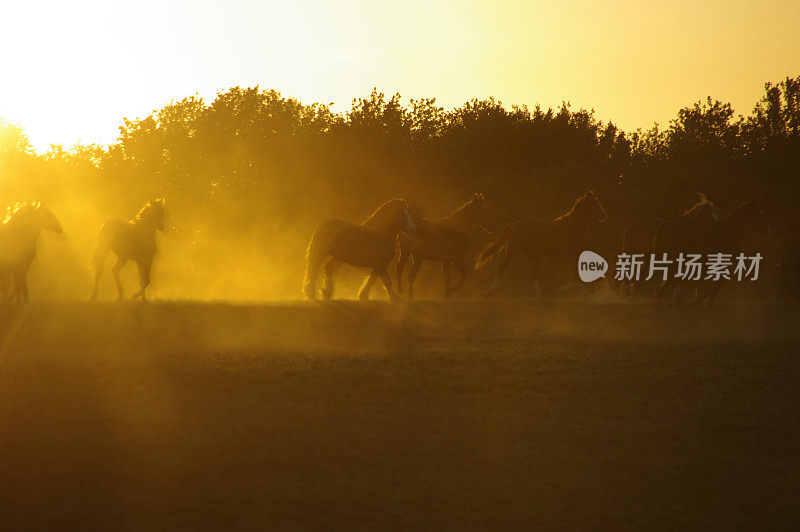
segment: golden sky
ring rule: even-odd
[[[197,93],[210,100],[218,92],[234,85],[270,87],[305,101],[336,102],[335,110],[345,110],[353,97],[366,96],[374,85],[386,93],[400,92],[405,97],[435,97],[448,108],[471,98],[494,96],[508,104],[555,106],[568,99],[576,107],[594,108],[601,120],[611,119],[628,130],[666,122],[682,107],[708,95],[732,102],[737,112],[748,113],[763,90],[763,81],[800,75],[800,1],[674,1],[670,2],[573,0],[559,1],[481,1],[408,0],[394,3],[362,0],[329,1],[179,0],[97,1],[4,2],[1,8],[0,117],[20,123],[39,149],[53,143],[112,142],[122,117],[142,116],[170,101]]]

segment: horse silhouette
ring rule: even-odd
[[[777,266],[783,286],[793,298],[800,301],[800,219],[782,224],[776,228],[769,242],[765,253],[766,257],[773,265]]]
[[[115,218],[109,219],[100,230],[92,264],[95,271],[95,280],[91,298],[92,302],[97,299],[101,276],[106,258],[110,251],[114,252],[118,259],[112,270],[116,284],[119,301],[124,298],[123,287],[119,277],[120,272],[129,260],[137,262],[141,289],[132,295],[133,299],[139,298],[142,302],[146,302],[145,289],[149,286],[153,259],[156,253],[156,231],[163,231],[165,222],[165,200],[162,198],[149,201],[137,214],[133,220],[127,221]]]
[[[398,288],[398,293],[402,294],[402,279],[405,266],[410,259],[411,265],[408,274],[408,296],[414,297],[414,282],[418,272],[424,261],[441,262],[444,280],[444,297],[448,298],[450,294],[461,287],[472,270],[472,264],[466,261],[469,244],[469,235],[474,229],[481,227],[487,232],[493,228],[491,213],[482,194],[476,193],[450,216],[437,220],[432,220],[422,217],[414,219],[416,232],[413,236],[401,233],[399,237],[400,254],[396,268]],[[452,264],[460,274],[460,278],[453,287],[449,286],[449,269]]]
[[[623,233],[622,248],[622,253],[631,254],[641,254],[645,256],[645,266],[649,265],[649,256],[652,250],[653,241],[660,228],[668,220],[658,217],[641,217],[633,220],[627,225]],[[698,193],[698,200],[696,204],[679,216],[691,216],[701,220],[716,221],[717,217],[715,205],[702,193]],[[644,281],[631,280],[620,282],[620,294],[635,294]]]
[[[42,229],[49,229],[60,235],[63,231],[59,222],[51,210],[39,202],[17,203],[13,208],[8,208],[4,219],[0,224],[0,301],[12,300],[28,302],[27,272],[36,255],[36,245]],[[14,283],[14,291],[9,296],[8,289],[12,279]]]
[[[728,215],[721,218],[717,221],[702,219],[691,216],[681,216],[668,221],[662,225],[653,241],[653,253],[660,256],[666,253],[668,258],[675,259],[680,253],[706,255],[712,253],[728,253],[734,255],[740,251],[745,235],[751,231],[763,234],[770,234],[770,229],[762,209],[755,201],[749,201],[738,206]],[[683,285],[688,284],[695,288],[695,303],[700,303],[706,300],[709,306],[713,306],[720,288],[721,281],[706,282],[681,280],[674,275],[671,267],[667,273],[667,278],[656,290],[657,297],[663,295],[669,288],[673,288],[673,303],[680,303]]]
[[[339,219],[331,219],[322,224],[313,234],[307,249],[307,266],[305,275],[304,292],[308,299],[314,299],[316,295],[316,280],[321,264],[326,258],[331,257],[324,267],[324,282],[321,291],[324,299],[331,299],[334,289],[333,276],[336,269],[343,263],[373,269],[360,289],[358,297],[363,300],[368,299],[370,290],[377,278],[381,277],[391,300],[400,299],[393,288],[387,271],[388,265],[395,256],[398,232],[404,230],[414,233],[415,227],[405,199],[395,198],[384,203],[368,218],[361,224]]]
[[[578,197],[569,211],[553,220],[543,220],[529,217],[511,223],[505,226],[496,240],[485,247],[480,253],[476,262],[476,269],[481,269],[495,257],[505,252],[505,256],[499,265],[491,285],[486,295],[490,296],[494,293],[505,270],[517,256],[523,253],[528,257],[533,284],[537,296],[541,296],[538,278],[538,272],[540,260],[547,257],[575,260],[576,265],[579,254],[585,249],[585,233],[590,220],[595,219],[605,222],[607,214],[594,190],[587,190],[583,195]],[[585,285],[581,282],[582,292],[585,296]],[[577,278],[577,267],[574,274]]]

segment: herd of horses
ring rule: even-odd
[[[92,264],[95,271],[94,289],[90,298],[94,301],[97,297],[101,274],[108,252],[113,251],[117,257],[117,262],[112,268],[120,301],[124,296],[123,289],[119,276],[122,269],[129,260],[136,261],[140,279],[140,289],[133,297],[145,302],[145,288],[149,285],[153,259],[156,253],[156,231],[163,231],[165,222],[165,202],[162,198],[149,201],[137,214],[133,220],[127,221],[115,218],[108,220],[101,228]],[[28,302],[27,273],[36,255],[36,245],[42,230],[46,229],[61,234],[62,228],[54,213],[41,202],[28,202],[8,208],[4,219],[0,224],[0,303],[15,302]]]
[[[317,280],[321,271],[324,277],[319,293],[325,300],[334,297],[334,274],[343,263],[369,269],[370,273],[358,292],[358,298],[366,301],[375,282],[380,278],[391,300],[401,299],[405,275],[406,297],[413,298],[415,279],[425,261],[438,262],[442,268],[445,299],[460,288],[470,274],[502,256],[486,295],[492,295],[509,265],[522,254],[528,259],[533,290],[541,297],[540,279],[543,261],[547,259],[563,259],[585,296],[588,287],[578,280],[577,257],[587,246],[587,229],[593,221],[605,222],[608,216],[596,192],[588,190],[575,199],[569,211],[550,221],[529,217],[508,224],[496,233],[491,210],[483,194],[475,193],[450,216],[435,220],[412,215],[407,200],[395,198],[383,203],[361,224],[341,219],[329,219],[315,230],[307,248],[304,293],[309,300],[318,296]],[[622,252],[630,254],[735,253],[741,250],[746,234],[753,233],[764,237],[772,264],[780,263],[793,295],[800,298],[800,228],[796,221],[771,231],[764,213],[758,203],[750,201],[739,206],[726,216],[720,218],[713,203],[703,194],[699,194],[697,203],[682,214],[668,218],[642,217],[629,222],[622,236]],[[130,260],[138,265],[140,288],[132,297],[145,302],[156,246],[156,233],[165,229],[165,202],[162,198],[148,201],[132,220],[110,219],[101,227],[93,260],[94,282],[90,300],[96,300],[106,256],[113,251],[118,259],[112,269],[119,300],[125,297],[119,273]],[[8,208],[0,227],[0,302],[28,302],[27,272],[36,255],[36,244],[43,228],[61,234],[62,228],[52,211],[42,204],[30,202]],[[721,282],[684,281],[671,274],[653,290],[658,296],[672,289],[673,300],[678,303],[687,284],[694,292],[693,301],[714,304]],[[470,253],[470,239],[477,230],[489,235],[490,239],[473,260]],[[621,294],[633,294],[645,290],[641,282],[630,281],[619,284]],[[396,290],[388,270],[395,262]],[[454,269],[459,273],[458,281],[451,283],[450,272]]]
[[[396,198],[382,204],[362,225],[336,219],[327,221],[314,233],[308,247],[304,293],[308,299],[317,297],[316,281],[321,268],[325,276],[320,293],[325,300],[333,297],[333,274],[343,263],[372,269],[370,275],[360,289],[358,297],[366,300],[375,280],[381,278],[391,299],[398,299],[403,291],[403,272],[410,261],[407,281],[409,297],[413,297],[415,277],[424,261],[438,262],[442,266],[445,299],[461,287],[470,272],[484,267],[496,258],[501,257],[486,295],[493,295],[508,266],[522,254],[528,259],[532,286],[537,296],[541,296],[540,279],[545,259],[561,259],[585,296],[589,288],[578,279],[577,259],[582,251],[588,249],[587,229],[594,220],[604,222],[608,216],[596,192],[588,190],[575,199],[569,211],[550,221],[529,217],[507,224],[480,251],[474,261],[469,258],[469,235],[478,228],[491,235],[494,228],[491,212],[483,195],[478,193],[471,197],[450,216],[437,220],[413,217],[405,200]],[[684,254],[736,253],[742,248],[746,235],[755,233],[768,243],[770,257],[782,265],[795,296],[800,296],[800,232],[796,223],[783,226],[776,232],[770,231],[766,216],[757,202],[749,201],[739,206],[726,216],[718,217],[714,204],[703,194],[698,194],[698,202],[682,214],[669,218],[638,218],[629,223],[623,234],[622,252],[673,256]],[[713,305],[722,281],[687,281],[670,274],[654,291],[658,296],[672,289],[673,301],[679,303],[686,284],[694,291],[693,301]],[[620,293],[629,294],[643,290],[637,283],[621,283]],[[393,288],[388,268],[396,257],[397,290]],[[451,286],[449,275],[454,266],[461,277]]]

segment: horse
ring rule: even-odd
[[[800,301],[800,220],[794,220],[776,228],[768,245],[765,254],[772,265],[776,266],[779,273],[782,286],[788,289],[788,293],[796,300]]]
[[[728,253],[734,255],[740,251],[745,235],[750,231],[770,235],[770,229],[763,211],[756,201],[748,201],[738,206],[728,215],[716,221],[687,216],[678,217],[663,224],[654,238],[652,252],[659,257],[665,253],[669,257],[675,258],[680,254],[697,254],[705,256],[711,253]],[[713,306],[720,287],[720,281],[712,281],[707,291],[703,292],[701,281],[688,281],[695,286],[695,303],[699,304],[706,300],[709,306]],[[673,303],[680,304],[681,282],[668,268],[667,277],[656,290],[656,295],[661,296],[669,288],[673,288]]]
[[[392,286],[387,269],[396,252],[398,232],[404,230],[414,234],[415,227],[406,199],[394,198],[379,206],[370,217],[361,224],[339,219],[330,219],[323,223],[313,234],[308,246],[306,255],[307,265],[304,284],[304,293],[308,299],[316,299],[316,279],[322,262],[330,255],[331,259],[324,266],[324,282],[321,291],[324,299],[330,299],[333,294],[333,273],[343,262],[354,266],[371,268],[371,273],[359,291],[358,298],[367,301],[371,287],[378,278],[382,280],[390,298],[394,300],[400,299]]]
[[[505,257],[498,266],[496,273],[486,296],[491,296],[497,288],[500,279],[506,269],[517,256],[523,253],[528,257],[535,292],[538,297],[542,295],[538,279],[539,260],[547,257],[575,260],[576,264],[579,254],[585,249],[585,232],[591,220],[596,219],[602,222],[607,219],[607,214],[594,190],[587,190],[583,195],[578,197],[569,211],[553,220],[543,220],[529,217],[510,223],[504,227],[495,241],[489,244],[480,252],[475,265],[476,269],[481,269],[495,257],[505,252]],[[586,295],[584,283],[580,283],[582,294]]]
[[[156,231],[164,231],[166,214],[164,198],[151,200],[143,206],[132,220],[126,221],[116,218],[109,219],[101,227],[92,263],[95,273],[95,277],[91,300],[96,302],[102,272],[108,253],[112,250],[117,256],[117,262],[112,268],[119,300],[124,300],[123,287],[119,277],[120,272],[129,260],[137,262],[140,284],[140,290],[134,293],[132,298],[146,302],[145,290],[150,283],[152,263],[157,250],[156,241]]]
[[[472,264],[466,261],[469,244],[469,235],[476,227],[488,232],[493,229],[491,213],[482,194],[476,193],[450,216],[436,220],[421,217],[415,218],[416,234],[412,236],[402,233],[398,236],[400,253],[396,267],[398,294],[402,294],[402,278],[406,263],[411,260],[411,267],[408,273],[408,295],[413,298],[414,290],[414,281],[421,266],[427,260],[441,263],[444,279],[444,297],[448,298],[450,294],[461,287],[471,271]],[[453,287],[449,286],[449,271],[452,264],[459,271],[460,278]]]
[[[29,302],[27,280],[28,270],[36,255],[36,245],[43,228],[62,235],[63,230],[54,213],[40,202],[26,202],[17,204],[12,208],[7,208],[5,218],[0,224],[0,301],[4,302],[13,298],[18,302],[22,301]],[[9,283],[12,279],[14,283],[14,291],[8,296]]]
[[[648,256],[652,250],[653,240],[659,229],[668,220],[657,217],[641,217],[635,219],[628,224],[623,232],[622,253],[629,254],[641,254],[645,256],[645,262],[649,261]],[[715,206],[703,193],[698,193],[698,202],[679,216],[692,216],[698,219],[716,221],[717,217]],[[620,294],[634,294],[642,281],[633,280],[620,282]]]

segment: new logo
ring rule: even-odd
[[[581,281],[588,283],[604,277],[608,269],[608,262],[600,255],[592,251],[586,250],[581,253],[578,260],[578,271]]]

